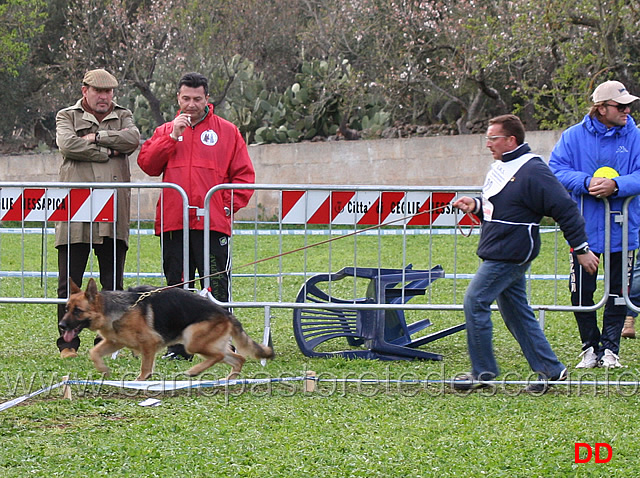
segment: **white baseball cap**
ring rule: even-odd
[[[640,99],[640,98],[630,94],[622,83],[617,81],[606,81],[598,86],[594,91],[592,97],[594,103],[598,103],[611,100],[611,101],[615,101],[620,104],[628,104]]]

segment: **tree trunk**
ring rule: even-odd
[[[160,106],[160,100],[154,95],[149,86],[145,83],[139,82],[135,82],[134,85],[139,89],[141,93],[147,100],[149,104],[153,119],[155,123],[155,127],[159,126],[165,122]]]

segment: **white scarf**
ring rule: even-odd
[[[494,161],[486,177],[482,192],[482,198],[483,212],[484,220],[491,221],[494,207],[489,199],[500,192],[523,165],[533,158],[540,156],[530,153],[526,153],[518,158],[507,162],[504,162],[500,160]]]

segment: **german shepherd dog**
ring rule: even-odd
[[[241,324],[233,314],[204,297],[180,288],[168,288],[160,290],[149,286],[140,286],[121,291],[98,291],[95,280],[90,279],[84,292],[70,279],[70,296],[67,302],[65,314],[59,324],[65,340],[70,341],[85,328],[98,332],[103,339],[90,350],[89,354],[97,370],[108,376],[109,370],[102,358],[125,347],[130,349],[141,357],[141,370],[136,380],[145,380],[152,375],[156,353],[167,345],[182,343],[189,354],[199,354],[205,359],[187,370],[186,375],[196,376],[215,364],[222,361],[233,367],[227,380],[235,379],[240,373],[247,356],[258,359],[272,359],[274,355],[273,349],[256,343],[245,332]],[[237,352],[230,347],[230,337],[234,342]]]

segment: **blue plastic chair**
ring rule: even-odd
[[[294,335],[300,349],[308,357],[336,357],[388,360],[405,360],[418,359],[441,360],[442,355],[416,349],[420,346],[465,329],[463,324],[413,340],[411,336],[433,324],[427,318],[407,325],[403,310],[357,310],[348,307],[352,304],[404,304],[417,295],[424,295],[427,288],[434,280],[444,277],[444,271],[440,265],[428,270],[412,270],[410,265],[405,269],[355,268],[347,267],[334,274],[319,274],[306,281],[299,291],[296,302],[345,304],[344,309],[294,309],[293,318]],[[318,286],[322,283],[339,281],[347,277],[369,278],[366,297],[349,300],[332,297]],[[348,345],[361,348],[336,351],[316,350],[321,344],[339,338],[345,338]],[[404,287],[396,287],[402,283]]]

